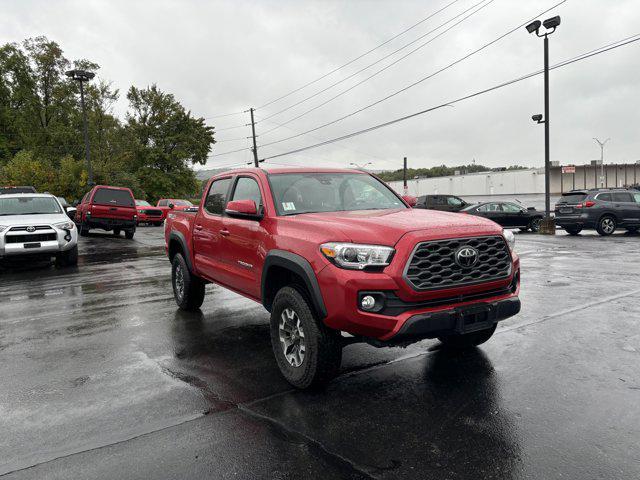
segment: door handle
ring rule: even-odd
[[[223,236],[229,236],[230,234],[230,232],[226,229],[221,229],[219,233]]]
[[[202,230],[203,228],[203,226],[201,225],[195,225],[195,229],[198,230]]]

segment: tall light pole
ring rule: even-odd
[[[65,75],[71,79],[79,82],[80,87],[81,103],[83,118],[83,132],[85,147],[85,155],[88,173],[88,186],[94,186],[93,176],[93,172],[90,159],[90,150],[88,132],[88,127],[86,109],[85,105],[83,84],[88,81],[94,78],[95,74],[94,73],[78,69],[66,71]]]
[[[601,158],[600,156],[601,171],[600,182],[601,188],[604,188],[604,181],[605,177],[604,170],[604,146],[609,140],[610,142],[610,138],[608,138],[603,142],[602,142],[598,139],[594,137],[593,138],[599,145],[601,149]]]
[[[549,97],[549,58],[548,35],[552,34],[560,24],[560,17],[556,16],[542,21],[536,20],[525,27],[530,34],[535,32],[538,37],[544,37],[544,120],[539,113],[531,118],[538,123],[544,123],[545,127],[545,218],[541,225],[540,233],[555,234],[555,220],[551,218],[550,205],[550,130]],[[541,25],[545,27],[546,31],[541,33],[540,29]]]
[[[360,165],[354,162],[351,162],[350,165],[354,166],[359,169],[362,170],[364,170],[368,165],[372,165],[372,162],[368,162],[363,165]]]

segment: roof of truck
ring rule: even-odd
[[[328,168],[297,167],[295,166],[291,167],[273,166],[262,166],[259,168],[247,168],[230,170],[226,172],[222,172],[214,176],[217,176],[229,174],[252,173],[263,172],[270,174],[299,173],[351,173],[368,174],[369,172],[356,169]]]

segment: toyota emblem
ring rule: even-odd
[[[455,256],[455,260],[456,264],[463,268],[470,268],[476,264],[478,260],[478,252],[475,248],[468,246],[463,246],[456,251]]]
[[[27,228],[26,226],[26,231],[30,233],[32,233],[36,231],[36,230],[35,226],[28,226]]]

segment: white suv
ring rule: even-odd
[[[20,194],[0,194],[0,259],[27,256],[56,257],[56,263],[62,266],[77,264],[78,251],[77,242],[77,230],[73,221],[69,219],[57,198],[49,194],[43,194],[22,193]]]

